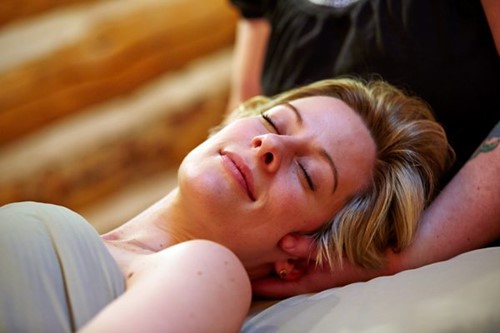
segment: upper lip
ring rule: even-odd
[[[251,170],[245,162],[243,158],[237,154],[231,152],[225,151],[221,151],[220,155],[227,156],[236,167],[242,176],[244,180],[246,187],[247,193],[251,200],[255,201],[256,199],[253,176]]]

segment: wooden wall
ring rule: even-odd
[[[186,153],[205,138],[208,129],[220,121],[226,104],[232,47],[237,16],[226,0],[110,0],[100,1],[78,0],[5,0],[0,3],[0,205],[13,201],[32,200],[62,204],[83,213],[89,211],[141,182],[172,172]],[[107,209],[118,209],[108,205]]]

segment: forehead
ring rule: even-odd
[[[358,118],[358,117],[355,111],[343,101],[337,98],[325,96],[313,96],[311,97],[307,97],[294,100],[289,102],[289,104],[293,105],[298,111],[302,113],[306,116],[311,113],[323,115],[328,118],[337,117]]]
[[[343,101],[337,98],[325,96],[313,96],[298,99],[283,103],[270,109],[269,111],[283,114],[287,118],[292,118],[302,125],[313,130],[318,137],[327,136],[327,140],[331,139],[330,135],[334,135],[337,139],[361,136],[363,140],[367,138],[371,141],[371,133],[358,113]]]

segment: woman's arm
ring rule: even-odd
[[[227,112],[231,112],[240,103],[251,97],[261,94],[261,74],[270,31],[270,26],[267,20],[263,18],[253,19],[249,19],[241,18],[238,23],[234,51],[229,103],[228,104]]]
[[[438,261],[446,260],[461,253],[485,246],[500,238],[500,146],[500,121],[477,151],[443,190],[424,213],[419,229],[412,244],[400,253],[388,251],[387,264],[380,269],[374,270],[360,268],[345,262],[343,269],[335,269],[332,273],[328,268],[318,269],[312,263],[300,279],[292,281],[273,279],[261,280],[253,283],[254,294],[262,296],[282,298],[301,293],[314,292],[359,281],[365,281],[378,276],[394,274],[403,270],[415,268]],[[301,236],[290,236],[282,241],[281,247],[292,256],[307,258],[312,246],[311,240]]]

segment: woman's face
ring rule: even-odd
[[[237,254],[253,277],[260,275],[256,272],[277,260],[287,259],[278,246],[279,240],[287,234],[308,234],[317,230],[332,217],[353,194],[369,184],[375,156],[375,145],[368,130],[358,115],[342,101],[329,97],[318,96],[299,99],[270,109],[262,115],[236,120],[225,127],[191,152],[182,163],[179,172],[179,194],[189,209],[190,219],[202,226],[198,232],[227,246]]]

